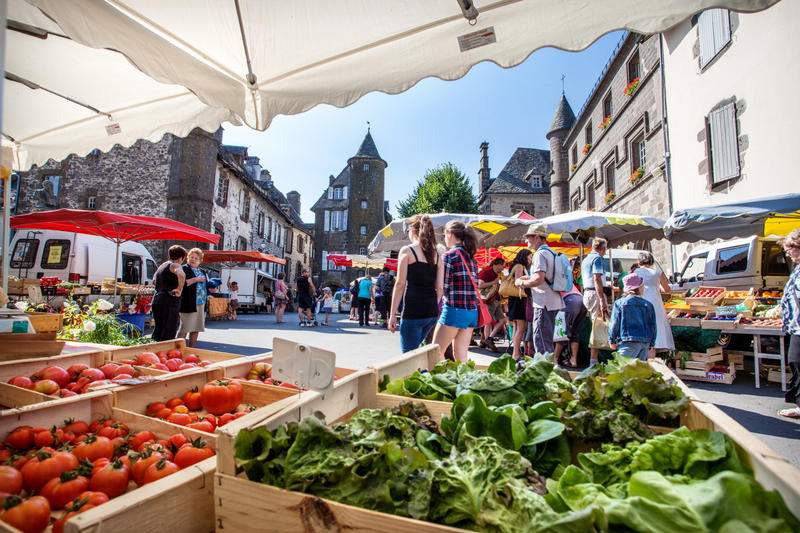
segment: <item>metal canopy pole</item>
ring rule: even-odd
[[[2,240],[2,289],[7,295],[9,270],[10,248],[9,240],[10,230],[10,213],[11,175],[3,180],[3,217]],[[0,50],[5,51],[6,49],[5,35],[7,6],[7,0],[0,0]],[[4,76],[0,75],[0,104],[3,102],[4,82]],[[5,53],[0,53],[0,74],[4,74],[5,58]],[[0,125],[2,125],[2,104],[0,106]]]

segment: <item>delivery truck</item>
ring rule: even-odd
[[[223,294],[229,291],[227,284],[228,280],[237,282],[238,286],[238,299],[240,306],[239,313],[247,311],[258,313],[266,311],[266,289],[272,287],[273,282],[273,278],[267,273],[254,267],[228,267],[224,266],[219,269],[222,284],[219,289]]]

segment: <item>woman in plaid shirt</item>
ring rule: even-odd
[[[459,361],[466,363],[468,348],[472,335],[473,328],[478,326],[478,296],[472,280],[477,283],[478,266],[473,257],[477,249],[478,240],[474,230],[460,221],[453,220],[447,223],[444,233],[445,243],[449,249],[442,257],[444,269],[444,283],[443,308],[434,335],[433,343],[438,344],[443,351],[452,341],[454,357]]]

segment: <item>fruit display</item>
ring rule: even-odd
[[[192,440],[179,433],[161,440],[150,430],[139,431],[113,419],[98,418],[94,420],[66,420],[60,425],[47,428],[24,425],[14,428],[0,445],[0,489],[2,493],[4,510],[0,520],[27,533],[41,533],[52,524],[52,533],[61,533],[68,519],[104,503],[140,486],[151,483],[215,455],[214,449],[201,439]]]
[[[214,433],[215,429],[254,410],[255,406],[243,404],[244,390],[240,381],[235,379],[221,379],[211,381],[200,387],[195,387],[186,391],[182,396],[170,398],[166,402],[158,401],[148,404],[144,414],[151,417],[161,419],[171,423],[208,433]]]
[[[773,328],[782,328],[782,320],[779,318],[763,318],[755,317],[753,318],[744,318],[740,320],[739,325],[741,327],[753,327],[760,328],[758,327]]]
[[[713,299],[719,296],[725,292],[725,290],[721,288],[713,288],[700,287],[698,290],[691,294],[690,298],[709,298]]]
[[[44,394],[62,398],[85,393],[102,386],[108,385],[137,376],[137,371],[132,365],[109,362],[97,368],[91,367],[86,364],[75,364],[65,369],[56,365],[47,366],[28,376],[20,375],[12,377],[8,382],[9,384],[38,392]]]
[[[725,291],[725,298],[745,298],[749,296],[751,296],[750,295],[749,291]]]
[[[122,359],[118,362],[138,367],[143,367],[164,372],[173,372],[201,367],[205,367],[213,363],[207,360],[202,360],[195,354],[191,353],[183,354],[179,349],[171,349],[166,352],[161,351],[151,352],[144,352],[138,355],[136,359]]]
[[[770,306],[772,305],[758,305],[754,310],[754,314],[756,317],[767,318],[781,318],[781,310],[780,305]]]

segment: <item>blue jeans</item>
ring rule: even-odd
[[[421,343],[426,337],[437,321],[437,317],[429,317],[431,318],[411,319],[401,319],[399,331],[400,331],[401,348],[403,353],[413,350],[419,347]]]
[[[622,341],[617,352],[621,355],[631,358],[637,358],[643,361],[646,361],[650,346],[648,342]]]

